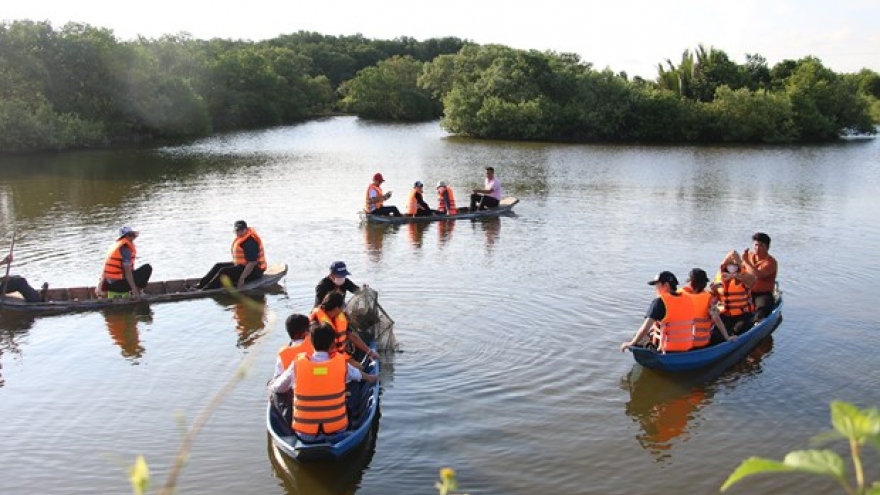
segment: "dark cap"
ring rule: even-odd
[[[771,240],[770,236],[765,233],[761,232],[757,232],[753,234],[752,239],[754,241],[760,242],[768,246],[769,248],[771,241]]]
[[[237,230],[245,230],[248,228],[247,223],[243,220],[239,220],[234,223],[234,229]]]
[[[373,181],[384,182],[384,179],[381,173],[375,173],[373,177]]]
[[[414,187],[416,188],[420,188],[423,187],[423,183],[421,181],[417,181],[414,183]]]
[[[672,272],[666,271],[662,271],[655,276],[654,279],[648,282],[649,285],[656,285],[660,283],[668,283],[677,286],[678,282],[676,276]]]
[[[688,281],[699,284],[705,284],[709,282],[708,278],[707,273],[703,270],[699,268],[693,268],[689,273],[688,277]]]
[[[330,268],[330,272],[335,276],[340,277],[346,277],[350,275],[350,273],[347,269],[346,264],[342,261],[336,261],[331,264]]]

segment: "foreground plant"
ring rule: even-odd
[[[844,459],[832,450],[811,450],[795,451],[786,455],[782,462],[756,457],[752,457],[746,460],[734,471],[720,488],[722,492],[745,477],[755,474],[773,472],[796,472],[817,474],[835,479],[849,495],[880,495],[880,481],[876,481],[870,486],[866,485],[862,460],[862,449],[867,444],[871,444],[880,451],[880,413],[876,408],[861,410],[852,404],[841,401],[832,401],[831,406],[831,420],[834,430],[817,436],[813,440],[818,443],[824,443],[831,440],[844,439],[848,441],[854,470],[855,484],[850,483]]]
[[[458,489],[455,470],[447,467],[440,470],[440,481],[435,483],[435,488],[437,488],[440,495],[454,495]]]

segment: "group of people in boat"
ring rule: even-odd
[[[348,426],[349,405],[346,400],[347,383],[362,381],[373,383],[379,380],[377,376],[364,372],[360,362],[352,357],[358,351],[374,359],[379,357],[360,337],[358,333],[352,332],[344,309],[346,292],[356,292],[360,288],[348,278],[350,274],[344,262],[336,261],[331,264],[329,274],[319,281],[315,289],[315,305],[308,316],[295,313],[287,317],[285,325],[290,341],[278,350],[274,375],[269,384],[275,406],[290,420],[292,429],[301,440],[308,441],[318,440],[344,432]]]
[[[495,175],[495,170],[491,166],[486,168],[486,174],[483,189],[472,189],[469,208],[457,208],[453,189],[444,181],[439,181],[436,187],[437,193],[437,209],[432,209],[424,199],[424,184],[420,181],[415,182],[409,194],[407,202],[406,215],[413,216],[453,215],[470,211],[470,212],[497,207],[501,199],[501,188],[499,179]],[[391,197],[391,191],[383,192],[381,185],[385,180],[381,173],[376,173],[366,191],[364,213],[382,216],[403,216],[397,207],[383,204]]]
[[[138,231],[129,226],[125,226],[119,229],[117,238],[111,245],[105,258],[102,271],[95,289],[95,294],[99,297],[129,297],[140,300],[152,274],[152,265],[144,264],[136,268],[137,249],[135,243],[139,235]],[[234,221],[233,229],[235,235],[231,247],[231,261],[216,263],[198,283],[188,288],[190,290],[210,290],[222,287],[224,276],[240,289],[245,283],[261,278],[267,268],[267,264],[262,241],[254,228],[248,226],[244,220]],[[28,302],[47,302],[48,284],[43,284],[41,292],[37,292],[22,276],[11,276],[2,278],[3,294],[17,292]],[[2,260],[0,265],[12,263],[13,258],[11,253]]]
[[[677,277],[670,271],[661,271],[648,284],[654,286],[657,296],[652,302],[642,324],[632,339],[619,345],[622,352],[633,346],[647,346],[662,352],[684,352],[735,339],[768,316],[774,308],[777,267],[777,260],[769,254],[771,239],[766,233],[758,232],[752,236],[752,246],[741,253],[730,251],[724,258],[711,285],[705,271],[699,268],[691,269],[685,286],[680,288]]]

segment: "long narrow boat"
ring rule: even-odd
[[[372,432],[379,405],[379,382],[372,383],[362,382],[349,382],[346,390],[351,394],[347,400],[349,419],[349,426],[345,431],[317,442],[303,442],[292,430],[289,411],[285,414],[270,398],[267,410],[267,428],[275,447],[289,457],[301,463],[338,460],[363,443]],[[364,372],[379,375],[379,361],[370,359],[364,366]]]
[[[770,315],[747,331],[738,336],[737,340],[724,342],[699,349],[682,352],[661,353],[656,350],[643,347],[631,347],[630,349],[636,362],[647,368],[671,372],[684,372],[703,368],[734,354],[738,354],[741,358],[776,329],[781,322],[781,311],[783,304],[781,295],[777,291],[777,303]]]
[[[470,211],[466,211],[453,215],[410,216],[406,215],[398,217],[374,215],[361,212],[361,214],[366,221],[371,223],[392,224],[401,224],[427,222],[456,220],[498,216],[512,211],[513,207],[520,201],[514,197],[508,197],[501,200],[498,207],[490,208],[482,210]]]
[[[111,307],[118,307],[149,303],[161,303],[209,297],[229,293],[225,288],[206,290],[193,290],[188,288],[199,282],[199,278],[189,278],[150,282],[139,300],[135,300],[129,297],[109,298],[95,296],[95,287],[50,288],[46,295],[47,302],[27,302],[18,294],[9,294],[3,299],[2,310],[36,313],[58,313],[93,310]],[[276,264],[268,267],[261,278],[247,283],[237,292],[252,293],[266,290],[276,285],[287,274],[287,264]]]

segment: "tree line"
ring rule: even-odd
[[[783,61],[770,68],[760,55],[748,55],[745,65],[733,62],[723,51],[700,46],[693,52],[686,50],[678,63],[659,64],[655,81],[597,69],[574,54],[520,50],[498,45],[478,45],[458,38],[373,40],[360,35],[335,37],[304,31],[259,42],[222,39],[199,40],[183,34],[120,42],[110,30],[72,22],[56,30],[48,22],[14,21],[0,24],[0,151],[20,152],[106,146],[112,143],[201,136],[213,132],[288,124],[340,112],[375,120],[420,121],[441,118],[441,124],[451,133],[487,139],[540,140],[546,141],[743,142],[785,143],[834,140],[846,132],[873,133],[880,118],[880,75],[867,69],[855,74],[836,74],[814,57]]]

